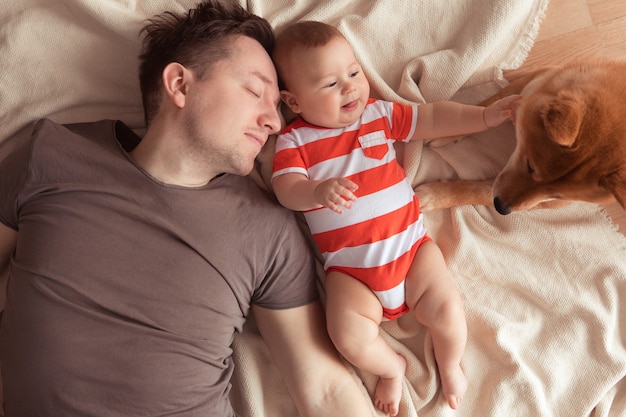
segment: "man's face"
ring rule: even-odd
[[[271,133],[277,133],[282,125],[278,114],[279,94],[276,71],[268,54],[258,42],[250,38],[242,36],[233,40],[234,52],[231,57],[216,63],[210,73],[202,80],[195,79],[190,87],[184,124],[188,141],[189,154],[197,162],[207,165],[216,175],[222,173],[246,175],[252,170],[255,158]]]

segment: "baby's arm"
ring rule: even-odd
[[[272,185],[275,193],[280,203],[285,207],[295,211],[304,211],[325,206],[338,213],[343,213],[342,207],[347,208],[352,208],[352,203],[357,199],[353,192],[359,187],[355,183],[345,178],[334,178],[322,181],[311,180],[302,174],[296,173],[289,173],[278,176],[273,179]]]
[[[515,108],[522,96],[517,95],[511,95],[497,101],[486,107],[469,105],[448,101],[444,101],[419,105],[418,110],[418,119],[415,133],[412,140],[432,139],[442,137],[462,135],[478,132],[494,127],[513,117]]]

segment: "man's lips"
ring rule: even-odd
[[[267,136],[253,133],[247,133],[246,136],[251,139],[255,142],[259,144],[260,147],[263,147],[267,140]]]

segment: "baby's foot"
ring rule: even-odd
[[[468,381],[461,367],[459,366],[447,372],[441,372],[442,387],[443,393],[450,407],[456,410],[460,404],[467,389]]]
[[[399,411],[399,404],[401,399],[402,389],[402,383],[404,378],[406,367],[406,361],[402,356],[398,355],[400,362],[400,372],[393,377],[389,378],[380,378],[377,384],[374,397],[374,403],[379,410],[392,416],[396,416]]]

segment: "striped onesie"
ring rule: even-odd
[[[277,138],[272,178],[288,173],[300,173],[315,181],[344,176],[358,185],[354,206],[340,215],[325,207],[310,210],[303,213],[324,260],[325,272],[338,271],[364,282],[374,292],[381,302],[385,319],[392,320],[409,311],[405,301],[405,279],[415,254],[421,243],[428,239],[416,196],[403,170],[397,162],[393,144],[393,140],[408,141],[413,135],[417,119],[417,106],[370,99],[361,118],[351,125],[343,128],[323,128],[309,124],[300,118],[285,128]]]

